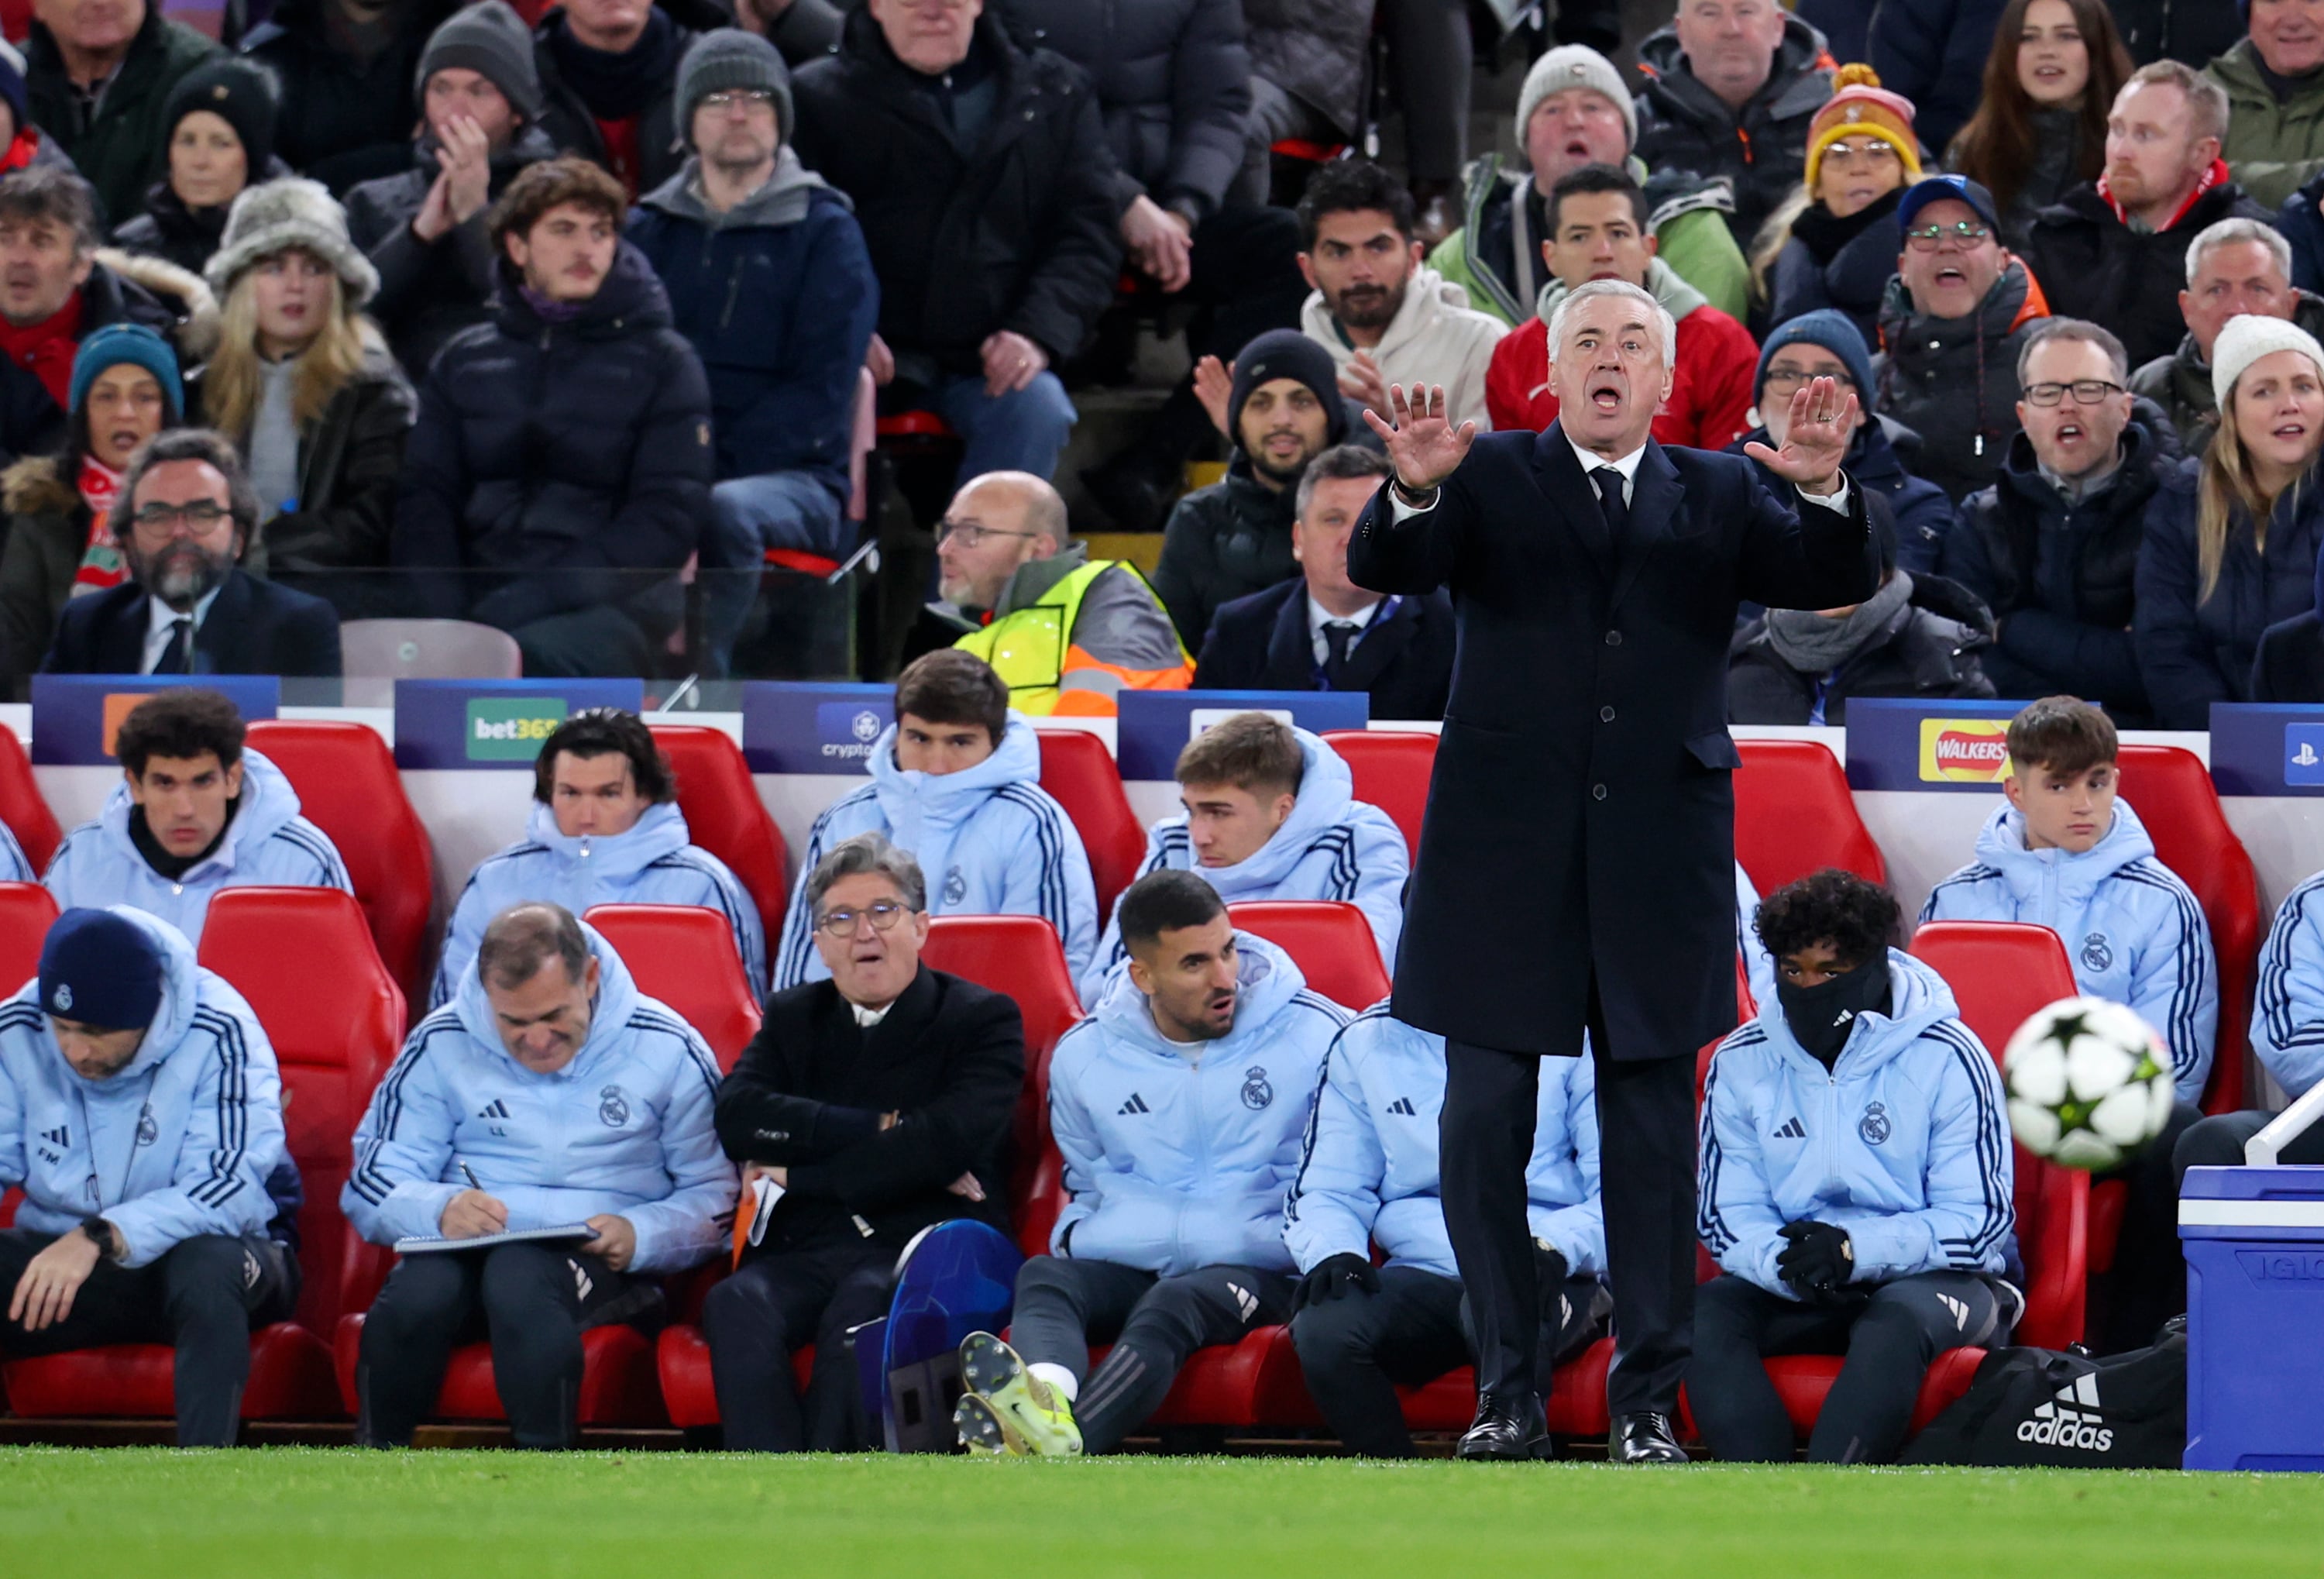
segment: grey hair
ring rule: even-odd
[[[1611,297],[1636,301],[1649,310],[1649,320],[1655,327],[1665,366],[1674,364],[1676,325],[1672,315],[1651,293],[1641,287],[1618,280],[1593,280],[1566,293],[1553,312],[1547,327],[1548,353],[1551,363],[1557,361],[1569,311],[1580,303],[1600,298]]]
[[[880,832],[867,832],[842,841],[820,860],[807,877],[805,895],[811,917],[819,919],[823,900],[830,889],[842,880],[854,875],[875,875],[884,877],[894,886],[910,911],[918,912],[926,910],[926,881],[914,854],[897,846]]]
[[[2129,374],[2126,350],[2121,340],[2109,330],[2096,323],[2070,318],[2054,317],[2037,321],[2022,344],[2016,365],[2016,378],[2021,391],[2027,383],[2026,371],[2035,349],[2052,341],[2081,342],[2098,346],[2107,356],[2116,381],[2126,383]]]
[[[1393,468],[1382,453],[1355,444],[1342,444],[1323,450],[1305,466],[1295,493],[1295,521],[1305,521],[1319,482],[1328,480],[1381,479],[1390,475]]]
[[[172,462],[197,461],[208,464],[225,477],[228,489],[228,507],[234,523],[246,548],[257,527],[260,512],[258,497],[233,443],[215,429],[201,428],[166,429],[145,442],[130,458],[122,478],[112,522],[116,537],[126,541],[133,529],[137,489],[147,474],[156,466]]]
[[[2291,242],[2269,222],[2252,217],[2239,217],[2217,221],[2196,235],[2186,254],[2187,284],[2191,290],[2207,254],[2222,246],[2255,242],[2266,248],[2288,284],[2294,270]]]

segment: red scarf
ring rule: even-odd
[[[70,596],[115,587],[126,577],[124,559],[110,529],[109,515],[116,503],[123,475],[91,457],[83,457],[78,484],[78,492],[90,514],[89,532],[85,552],[75,575]]]
[[[2230,169],[2225,162],[2216,159],[2200,179],[2193,189],[2165,222],[2156,227],[2156,234],[2166,232],[2176,226],[2205,192],[2230,179]],[[2119,222],[2128,226],[2131,217],[2122,205],[2113,198],[2105,176],[2101,174],[2096,184],[2098,194],[2109,205]]]
[[[26,168],[37,154],[41,144],[40,134],[36,127],[27,126],[18,132],[13,142],[9,144],[4,156],[0,156],[0,174],[12,173]]]
[[[68,409],[72,365],[77,353],[82,308],[81,294],[77,289],[56,313],[38,323],[22,328],[0,319],[0,351],[13,363],[36,374],[60,410]]]

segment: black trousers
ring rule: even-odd
[[[1200,1347],[1234,1344],[1256,1327],[1283,1324],[1290,1318],[1295,1283],[1282,1273],[1234,1266],[1213,1266],[1167,1278],[1115,1263],[1042,1255],[1026,1262],[1017,1276],[1011,1343],[1026,1362],[1062,1364],[1082,1382],[1073,1410],[1088,1454],[1112,1450],[1158,1408],[1186,1360]],[[1093,1374],[1090,1370],[1089,1345],[1111,1342],[1114,1347]]]
[[[2186,1310],[2185,1258],[2177,1231],[2177,1145],[2182,1136],[2207,1121],[2191,1103],[2176,1103],[2167,1126],[2147,1148],[2119,1168],[2094,1177],[2094,1183],[2120,1178],[2127,1187],[2127,1198],[2110,1269],[2094,1278],[2094,1353],[2108,1355],[2152,1345],[2162,1325]]]
[[[520,1448],[568,1448],[578,1439],[577,1399],[583,1371],[582,1333],[591,1327],[657,1316],[662,1304],[658,1286],[613,1270],[598,1257],[540,1243],[515,1243],[479,1251],[429,1252],[401,1260],[372,1307],[363,1329],[357,1370],[359,1445],[404,1446],[433,1409],[454,1347],[485,1337],[491,1344],[495,1385]]]
[[[887,1315],[892,1296],[897,1251],[857,1240],[761,1256],[712,1288],[703,1305],[702,1324],[711,1352],[715,1393],[729,1451],[858,1451],[868,1445],[857,1372],[845,1336],[848,1329]],[[807,1343],[816,1349],[804,1408],[794,1380],[790,1356]]]
[[[182,1446],[232,1446],[237,1436],[240,1403],[250,1364],[252,1328],[289,1318],[301,1282],[299,1264],[284,1246],[266,1238],[202,1235],[182,1242],[152,1263],[132,1270],[103,1258],[77,1292],[68,1317],[36,1333],[0,1319],[0,1355],[26,1358],[123,1343],[170,1343],[175,1346],[173,1384],[178,1444]],[[31,1260],[60,1236],[23,1229],[0,1230],[0,1315]]]
[[[1734,1462],[1786,1462],[1794,1455],[1794,1428],[1761,1360],[1775,1355],[1845,1353],[1846,1359],[1808,1442],[1811,1461],[1839,1464],[1893,1462],[1904,1443],[1925,1371],[1938,1354],[1952,1348],[2004,1344],[2022,1304],[1995,1280],[1974,1274],[1931,1271],[1880,1285],[1864,1301],[1816,1307],[1779,1297],[1732,1274],[1716,1278],[1702,1288],[1685,1386],[1695,1422],[1715,1458]]]
[[[2244,1167],[2246,1144],[2278,1115],[2256,1109],[2203,1118],[2184,1131],[2172,1153],[2173,1196],[2188,1168],[2198,1166]],[[2295,1138],[2282,1152],[2279,1159],[2285,1164],[2310,1165],[2324,1163],[2324,1124],[2319,1124]]]
[[[1617,1351],[1607,1389],[1612,1413],[1673,1412],[1688,1353],[1694,1296],[1695,1165],[1692,1054],[1642,1060],[1615,1059],[1593,987],[1589,1013],[1601,1135],[1601,1187]],[[1526,1213],[1526,1169],[1533,1147],[1539,1075],[1539,1056],[1503,1051],[1448,1041],[1446,1091],[1440,1119],[1441,1185],[1447,1227],[1474,1315],[1480,1393],[1511,1399],[1539,1389],[1535,1341],[1538,1307],[1534,1254]]]

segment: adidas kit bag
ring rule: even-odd
[[[2154,1468],[2180,1468],[2186,1436],[2186,1340],[2183,1317],[2166,1325],[2154,1346],[2098,1360],[2079,1353],[2018,1347],[1994,1350],[1981,1362],[1969,1391],[1942,1412],[1909,1446],[1901,1462],[1911,1464]]]

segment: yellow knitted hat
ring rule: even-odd
[[[1854,63],[1840,67],[1833,78],[1834,94],[1812,118],[1807,149],[1804,180],[1812,195],[1816,189],[1822,153],[1832,143],[1858,134],[1878,137],[1895,147],[1904,168],[1904,185],[1921,178],[1918,140],[1914,128],[1914,105],[1903,96],[1880,88],[1877,73],[1868,65]]]

